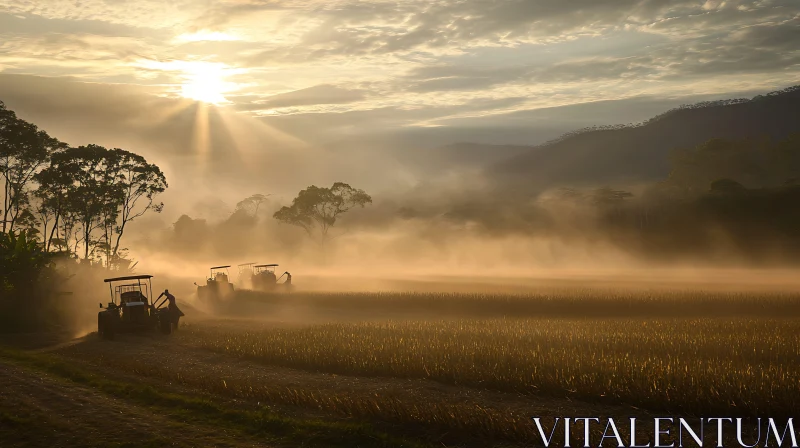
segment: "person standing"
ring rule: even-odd
[[[173,326],[173,330],[177,330],[179,323],[179,319],[185,314],[177,307],[175,296],[171,294],[167,289],[164,293],[168,301],[168,306],[170,317],[171,323]]]

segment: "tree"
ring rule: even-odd
[[[18,232],[13,231],[8,233],[0,232],[0,291],[8,291],[21,288],[28,288],[32,287],[40,270],[50,262],[51,258],[43,252],[35,237],[26,231]]]
[[[113,164],[116,180],[122,189],[123,195],[117,214],[119,218],[119,224],[113,229],[116,233],[116,240],[111,251],[111,256],[117,259],[120,249],[120,242],[127,224],[151,210],[159,214],[163,209],[163,203],[154,202],[156,197],[165,191],[168,186],[166,179],[159,167],[149,163],[142,156],[120,149],[116,148],[110,151],[114,160]]]
[[[730,195],[740,194],[747,191],[743,185],[736,181],[731,179],[718,179],[711,183],[709,192],[713,194]]]
[[[75,148],[71,148],[53,155],[51,165],[53,169],[57,170],[72,181],[66,185],[64,198],[66,210],[80,227],[80,234],[78,241],[83,243],[84,249],[83,259],[89,260],[90,250],[98,240],[92,238],[95,230],[106,228],[115,221],[125,198],[125,190],[123,184],[117,178],[117,158],[106,148],[96,145],[88,145]]]
[[[4,232],[13,230],[16,221],[28,204],[29,196],[28,187],[37,171],[47,163],[50,153],[66,146],[32,124],[18,118],[13,111],[6,109],[4,103],[0,102],[0,174],[4,182],[4,190],[2,216],[2,228]]]
[[[318,241],[323,249],[329,238],[329,231],[335,224],[339,216],[357,206],[363,207],[372,202],[372,198],[362,190],[356,189],[345,183],[336,182],[330,188],[318,187],[313,185],[301,191],[289,207],[284,206],[272,216],[281,222],[303,228],[312,239],[317,239],[314,234],[318,234]]]
[[[718,179],[731,179],[746,185],[754,187],[760,187],[767,186],[770,182],[770,172],[767,161],[770,155],[769,146],[766,141],[748,139],[738,140],[712,139],[691,149],[679,149],[673,152],[671,159],[672,169],[669,176],[669,182],[683,189],[691,194],[702,194],[706,192],[710,183]]]
[[[45,244],[45,250],[49,251],[54,242],[59,241],[62,250],[66,249],[67,243],[71,238],[72,231],[74,224],[73,216],[67,206],[74,186],[72,176],[64,169],[64,164],[57,156],[55,162],[34,176],[38,187],[33,194],[39,202],[37,208],[42,226],[42,234]],[[63,230],[63,238],[59,238],[59,230]],[[52,225],[48,234],[48,224],[52,220]]]
[[[256,218],[260,205],[265,202],[270,194],[265,195],[263,194],[255,194],[239,202],[236,206],[236,210],[244,210],[247,214]]]

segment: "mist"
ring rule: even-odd
[[[270,196],[255,215],[224,202],[215,202],[217,212],[194,218],[190,212],[171,223],[165,221],[137,227],[128,240],[141,269],[149,269],[179,281],[183,292],[191,295],[193,282],[204,281],[210,266],[231,265],[231,280],[246,289],[246,276],[238,277],[237,265],[244,263],[279,263],[278,274],[288,271],[294,275],[294,282],[306,291],[395,291],[414,290],[437,291],[528,291],[546,286],[617,285],[660,287],[755,288],[794,288],[799,284],[790,268],[798,261],[783,237],[757,225],[741,234],[713,216],[694,218],[690,209],[671,211],[677,204],[655,195],[653,185],[633,185],[612,191],[631,192],[632,196],[616,204],[598,204],[589,200],[606,188],[548,189],[532,195],[503,191],[473,171],[457,174],[401,191],[373,195],[373,204],[349,211],[334,227],[324,248],[301,229],[276,221],[271,215],[289,201]],[[746,236],[758,235],[757,249],[748,245]],[[195,207],[197,213],[207,209]]]
[[[185,99],[153,96],[132,85],[86,84],[74,79],[3,75],[2,94],[8,106],[72,146],[91,142],[136,151],[163,169],[170,186],[158,199],[166,204],[162,213],[148,213],[131,224],[123,242],[138,271],[168,278],[172,288],[188,294],[207,277],[209,266],[230,265],[235,282],[238,263],[278,263],[309,289],[398,288],[396,281],[448,278],[450,282],[517,282],[532,279],[641,277],[645,271],[691,279],[716,269],[774,269],[795,264],[794,241],[768,225],[735,229],[720,215],[692,218],[694,212],[675,199],[665,199],[658,194],[659,179],[612,184],[519,182],[509,187],[489,168],[530,150],[529,146],[484,147],[479,145],[432,147],[458,138],[439,131],[438,138],[420,128],[379,134],[380,127],[344,128],[345,122],[326,122],[323,116],[256,117]],[[299,228],[278,222],[271,216],[309,185],[328,186],[340,180],[372,194],[373,204],[344,213],[333,229],[325,248]],[[670,101],[638,99],[632,102],[603,102],[586,105],[587,115],[603,117],[599,124],[618,120],[643,120],[657,108],[671,106]],[[538,119],[582,116],[580,105],[541,110]],[[540,143],[567,129],[555,120],[527,139],[531,144]],[[256,215],[236,208],[236,204],[254,193],[268,196]],[[595,196],[603,189],[632,194],[613,204],[599,204]],[[34,99],[49,92],[54,100],[45,104]],[[757,249],[744,243],[749,237],[759,240]]]

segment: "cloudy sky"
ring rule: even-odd
[[[495,117],[526,110],[631,98],[673,98],[768,90],[796,83],[800,69],[800,9],[796,0],[677,0],[226,0],[0,0],[0,69],[3,73],[75,78],[82,82],[137,86],[149,94],[205,101],[255,117],[280,118],[286,116],[324,118],[327,125],[343,130],[370,121],[387,128],[448,126],[480,117]]]

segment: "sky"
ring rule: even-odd
[[[372,0],[130,0],[0,0],[0,69],[4,73],[76,78],[80,81],[137,86],[154,95],[184,97],[213,103],[257,117],[317,114],[348,117],[340,127],[357,126],[361,112],[370,112],[384,126],[447,126],[464,119],[602,100],[617,100],[639,96],[670,97],[767,90],[797,82],[800,64],[800,8],[796,0],[723,1],[603,0],[414,0],[394,1]]]
[[[319,156],[319,148],[431,147],[459,142],[533,145],[583,126],[639,122],[683,103],[753,95],[797,84],[800,79],[800,9],[797,0],[566,0],[171,0],[0,0],[0,99],[22,116],[72,144],[94,143],[126,147],[167,161],[175,172],[204,154],[219,162],[222,171],[248,160],[241,152],[284,151],[279,158],[298,167],[304,159],[323,157],[325,166],[295,182],[299,184],[317,178],[339,159]],[[342,163],[364,175],[367,163]],[[291,177],[285,167],[269,174],[281,179]],[[375,182],[385,176],[372,172]]]

